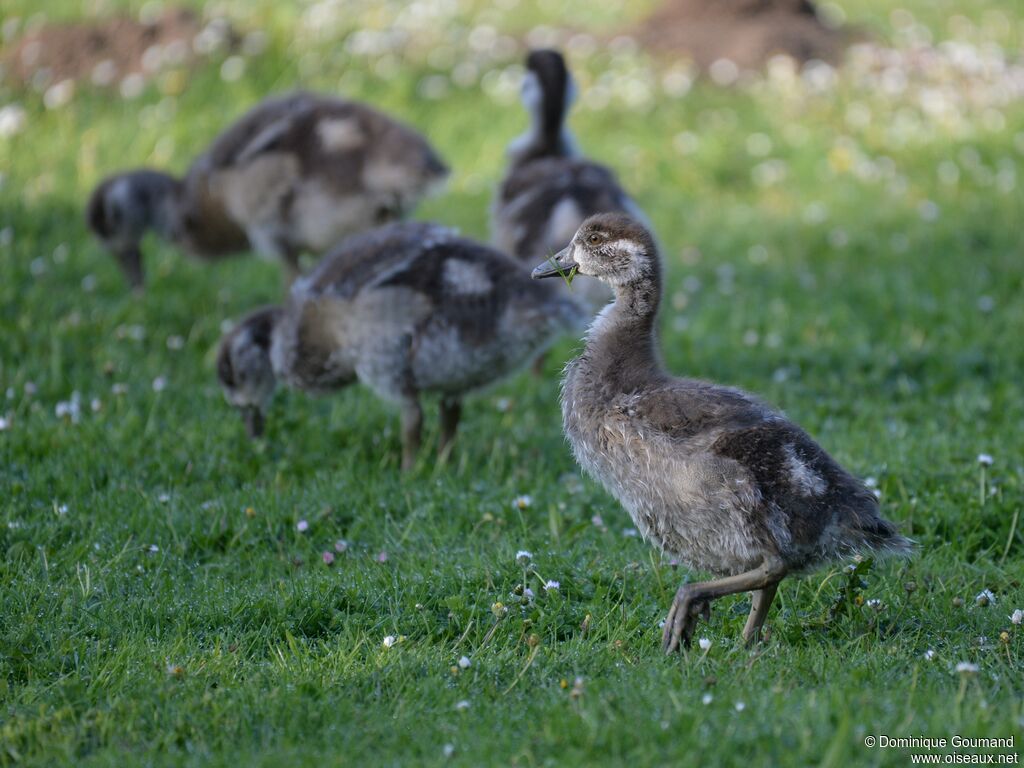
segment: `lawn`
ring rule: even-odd
[[[723,88],[615,37],[652,4],[536,1],[288,4],[234,0],[217,4],[242,31],[265,30],[267,48],[226,65],[224,52],[190,70],[163,72],[135,98],[81,83],[65,105],[0,80],[0,104],[23,108],[23,130],[0,140],[0,765],[28,765],[906,765],[913,750],[864,746],[866,737],[1014,737],[993,755],[1019,755],[1024,734],[1024,629],[1009,617],[1024,606],[1024,233],[1024,12],[1013,1],[830,4],[895,53],[883,72],[864,49],[843,69],[796,72],[777,62],[766,75]],[[127,292],[115,264],[87,234],[81,209],[90,188],[108,171],[145,164],[181,171],[226,122],[268,93],[300,85],[369,100],[423,129],[455,169],[448,189],[417,212],[486,239],[489,196],[502,171],[504,146],[526,126],[516,95],[523,40],[546,41],[545,26],[573,28],[568,47],[582,96],[570,122],[582,148],[616,169],[655,225],[670,278],[661,320],[663,354],[672,371],[746,387],[781,407],[851,470],[878,488],[884,513],[921,545],[911,561],[844,564],[782,584],[764,644],[750,651],[738,641],[749,599],[725,598],[698,633],[711,647],[663,657],[659,626],[681,581],[699,578],[640,540],[622,508],[577,469],[561,435],[557,376],[579,340],[563,340],[539,377],[524,373],[469,401],[453,459],[439,466],[431,449],[402,476],[397,414],[359,387],[322,399],[279,391],[262,442],[250,442],[216,386],[213,357],[224,322],[281,297],[278,266],[250,257],[202,265],[157,242],[148,243],[149,289],[141,300]],[[47,2],[52,19],[80,19],[119,3]],[[14,32],[40,7],[34,0],[6,0],[1,14]],[[399,17],[408,37],[378,34]]]

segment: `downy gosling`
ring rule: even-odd
[[[662,268],[654,240],[645,228],[622,214],[588,218],[565,249],[533,271],[534,278],[579,274],[595,277],[610,286],[616,298],[591,324],[582,354],[567,366],[563,382],[562,407],[564,430],[578,463],[623,505],[644,537],[690,566],[716,575],[714,580],[683,584],[678,590],[664,626],[663,647],[667,653],[690,643],[698,616],[709,619],[711,600],[742,591],[753,591],[752,607],[742,635],[748,643],[758,639],[780,580],[859,553],[908,555],[914,545],[881,516],[875,496],[833,459],[806,433],[776,410],[741,390],[670,376],[661,363],[656,340],[656,321],[662,289]]]
[[[224,131],[180,178],[146,168],[113,175],[96,186],[87,205],[86,218],[91,231],[114,254],[130,285],[140,291],[144,282],[141,242],[149,229],[196,257],[211,260],[250,250],[283,261],[290,280],[299,274],[299,260],[302,253],[321,254],[345,236],[405,217],[427,193],[440,186],[449,173],[447,167],[422,134],[364,104],[304,91],[265,100]]]
[[[421,395],[432,394],[440,397],[440,454],[444,458],[450,450],[460,416],[462,399],[467,393],[487,386],[522,367],[568,329],[581,327],[586,320],[579,306],[555,287],[533,283],[522,266],[503,254],[430,223],[397,223],[347,239],[309,274],[294,282],[287,306],[263,308],[246,317],[222,339],[216,369],[227,400],[242,411],[251,436],[262,432],[265,411],[278,380],[298,389],[314,393],[332,392],[359,380],[381,398],[401,406],[403,470],[414,467],[421,440],[422,414]]]

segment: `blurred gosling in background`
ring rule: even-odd
[[[365,105],[337,98],[301,92],[264,100],[221,134],[191,166],[182,180],[148,168],[109,176],[95,188],[87,205],[87,222],[92,231],[115,256],[132,288],[141,289],[144,282],[141,241],[149,229],[195,256],[209,260],[249,250],[283,261],[291,279],[299,273],[299,257],[304,253],[321,254],[345,236],[405,217],[426,194],[441,185],[449,173],[445,163],[420,133]]]
[[[251,435],[261,434],[265,411],[278,379],[297,389],[315,393],[334,391],[358,380],[383,399],[398,403],[402,409],[402,469],[413,467],[421,441],[422,394],[440,395],[440,451],[443,459],[449,453],[460,416],[462,396],[493,383],[526,364],[565,331],[586,321],[581,308],[555,286],[534,283],[520,264],[493,249],[457,235],[454,231],[428,223],[394,224],[348,239],[323,260],[312,272],[294,283],[287,306],[260,309],[241,321],[221,342],[216,370],[228,401],[242,411]]]
[[[637,207],[620,185],[614,173],[608,168],[581,157],[564,123],[575,95],[575,86],[562,54],[553,50],[534,50],[528,55],[522,89],[522,101],[530,116],[530,126],[527,132],[512,143],[508,149],[509,165],[492,206],[492,243],[532,267],[536,262],[565,247],[584,220],[591,215],[604,212],[625,212],[642,219]],[[585,276],[572,285],[573,294],[595,313],[611,299],[611,292],[601,282]]]

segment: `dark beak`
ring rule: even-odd
[[[572,257],[573,246],[571,244],[553,256],[543,263],[534,268],[531,274],[532,279],[538,279],[559,276],[569,281],[579,267]]]
[[[262,410],[255,406],[247,406],[242,409],[242,415],[249,438],[256,439],[263,435],[264,427],[264,418]]]
[[[142,261],[142,255],[138,246],[131,246],[117,251],[117,259],[122,270],[132,289],[136,292],[141,292],[144,286],[144,279]]]

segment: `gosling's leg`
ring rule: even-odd
[[[461,413],[461,402],[456,398],[442,398],[440,404],[440,428],[439,451],[439,460],[443,462],[447,460],[451,452]]]
[[[663,635],[663,649],[669,654],[685,645],[689,645],[699,615],[710,616],[710,601],[727,595],[750,590],[760,590],[771,585],[776,585],[786,574],[786,568],[778,558],[772,557],[757,568],[737,575],[711,581],[683,585],[677,593],[665,623]]]
[[[421,406],[417,397],[405,401],[402,406],[402,471],[410,471],[415,465],[421,442],[421,437],[423,416]]]
[[[774,583],[752,593],[752,607],[742,634],[747,645],[753,645],[761,640],[761,630],[778,587],[778,583]]]

